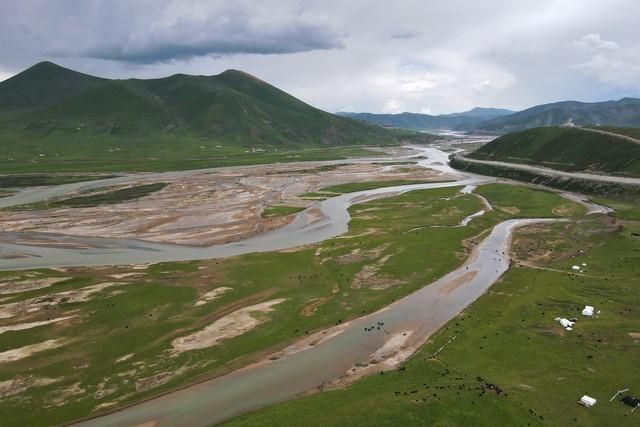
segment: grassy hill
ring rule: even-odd
[[[626,127],[604,126],[595,126],[594,129],[615,133],[633,138],[640,140],[640,127]]]
[[[44,61],[0,84],[0,167],[6,171],[82,170],[83,165],[92,170],[153,169],[213,166],[228,164],[262,162],[258,158],[242,160],[245,154],[257,157],[269,152],[275,160],[286,160],[290,158],[276,153],[304,149],[323,150],[334,149],[332,157],[340,157],[340,146],[385,145],[397,143],[407,135],[395,134],[380,127],[333,115],[313,107],[267,83],[241,71],[229,70],[214,76],[193,76],[179,74],[164,78],[145,80],[138,79],[112,80],[85,75]],[[184,160],[197,161],[192,165],[170,165]]]
[[[559,126],[571,119],[575,125],[585,126],[598,125],[623,126],[640,126],[640,99],[634,98],[624,98],[616,101],[612,101],[589,103],[573,101],[566,101],[540,105],[512,114],[485,121],[476,126],[473,130],[500,133],[512,132],[532,128],[546,126]]]
[[[107,80],[66,69],[50,62],[41,62],[15,76],[0,83],[0,115],[14,115],[21,112],[46,107],[96,87],[103,85]]]
[[[497,160],[518,163],[536,164],[548,167],[572,171],[585,170],[612,174],[635,175],[640,175],[640,145],[612,136],[604,135],[573,128],[551,127],[543,127],[507,134],[494,140],[472,153],[468,157],[485,160]],[[616,128],[608,126],[607,131],[616,132]]]

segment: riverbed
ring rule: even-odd
[[[414,158],[419,166],[460,177],[452,181],[398,186],[355,192],[333,197],[313,205],[297,215],[293,221],[284,227],[235,242],[202,247],[160,243],[124,238],[81,237],[68,235],[25,232],[0,232],[0,270],[16,270],[42,268],[140,264],[170,261],[185,261],[222,258],[256,252],[264,252],[287,249],[320,242],[347,232],[350,219],[348,210],[353,204],[404,193],[408,191],[472,185],[496,181],[492,178],[460,173],[447,165],[448,154],[434,147],[411,147],[420,152]],[[53,193],[65,194],[60,190],[43,189],[39,196],[33,191],[23,192],[32,200],[39,200]],[[72,186],[75,191],[81,183],[64,185],[66,191]],[[318,221],[312,220],[317,211],[321,211],[322,219]],[[23,203],[23,197],[13,201]],[[85,185],[100,185],[93,182]]]

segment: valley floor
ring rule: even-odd
[[[640,319],[636,265],[640,242],[640,213],[634,204],[599,199],[616,210],[615,214],[586,215],[585,206],[556,193],[505,183],[481,185],[475,190],[462,186],[412,191],[376,200],[363,199],[348,210],[352,218],[347,233],[319,243],[275,252],[257,253],[213,260],[118,266],[59,268],[0,272],[0,419],[9,426],[58,424],[99,415],[234,371],[258,361],[269,363],[300,351],[311,350],[337,335],[344,325],[394,303],[457,268],[495,225],[511,218],[553,218],[567,221],[530,225],[517,231],[512,246],[513,268],[481,298],[436,333],[426,345],[397,334],[366,342],[370,361],[340,371],[336,382],[321,388],[335,388],[254,412],[229,421],[229,425],[290,425],[293,418],[301,425],[576,425],[633,425],[635,415],[619,403],[607,403],[615,390],[640,383],[633,364],[640,356]],[[117,187],[63,197],[0,213],[13,230],[59,231],[68,228],[71,234],[113,234],[192,244],[220,242],[286,223],[297,210],[339,193],[426,180],[441,180],[453,177],[446,167],[435,166],[440,172],[420,170],[408,160],[394,164],[310,165],[280,165],[225,172],[221,175],[180,173],[163,188],[147,188],[158,180],[139,180]],[[583,305],[595,305],[600,312],[593,318],[579,318],[572,332],[562,329],[555,317],[579,317]],[[598,398],[597,406],[588,410],[575,403],[584,393]],[[380,323],[359,332],[365,338],[385,331]],[[222,213],[199,224],[199,211]],[[184,216],[163,222],[159,218],[181,209]],[[227,234],[202,233],[215,225]],[[203,426],[211,423],[210,413],[199,418]],[[451,293],[465,284],[464,280],[446,289]],[[371,376],[353,383],[360,371]],[[95,421],[109,426],[108,416]],[[235,227],[241,223],[251,224],[248,230]],[[29,244],[49,245],[34,238]],[[124,201],[133,194],[144,197]],[[584,264],[579,273],[571,267]]]
[[[2,273],[0,353],[1,417],[12,425],[41,425],[64,422],[121,406],[197,380],[226,373],[273,353],[314,332],[379,309],[453,269],[466,257],[464,243],[507,217],[540,216],[556,217],[558,209],[565,215],[579,215],[584,209],[551,193],[503,185],[491,185],[478,191],[490,200],[511,199],[512,205],[496,204],[496,210],[473,220],[467,227],[452,227],[484,205],[474,194],[459,194],[457,188],[409,192],[404,195],[355,205],[350,211],[353,217],[349,233],[310,247],[210,261],[119,267],[77,268]]]

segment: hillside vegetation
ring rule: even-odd
[[[114,80],[99,78],[69,70],[49,62],[42,62],[0,84],[0,165],[11,171],[30,171],[76,170],[78,165],[87,165],[89,170],[120,170],[117,165],[127,169],[148,170],[144,163],[165,162],[161,168],[185,168],[167,163],[182,160],[206,160],[203,165],[238,164],[245,154],[259,157],[259,153],[315,148],[330,148],[355,145],[385,145],[398,143],[405,135],[394,134],[380,127],[333,115],[313,107],[269,84],[241,71],[229,70],[214,76],[193,76],[179,74],[164,78],[145,80],[136,79]],[[287,161],[287,156],[283,155],[274,160]]]
[[[640,140],[640,127],[626,127],[604,126],[595,126],[594,129],[618,134],[633,138]]]
[[[543,127],[507,134],[496,139],[473,152],[469,157],[482,160],[496,160],[517,163],[535,164],[552,168],[573,171],[587,171],[627,175],[640,175],[640,145],[614,136],[604,135],[575,128]],[[614,132],[616,128],[610,127],[606,130]]]

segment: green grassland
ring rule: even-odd
[[[46,143],[34,142],[23,138],[20,134],[10,135],[0,135],[0,168],[3,173],[80,172],[113,172],[186,170],[229,166],[308,161],[336,160],[354,157],[380,156],[380,152],[372,148],[357,146],[323,147],[289,147],[262,145],[257,147],[266,151],[252,151],[250,147],[229,144],[216,140],[199,138],[186,135],[156,135],[131,137],[124,139],[97,135],[88,140],[82,135],[54,135],[47,138]]]
[[[406,425],[419,426],[570,426],[637,426],[639,413],[630,413],[630,408],[617,401],[608,402],[617,390],[630,387],[630,393],[640,395],[640,373],[636,367],[640,356],[639,335],[629,335],[640,331],[640,280],[638,276],[638,258],[640,239],[632,234],[640,231],[640,222],[634,221],[619,227],[606,218],[530,227],[517,232],[513,250],[517,259],[533,262],[533,266],[516,265],[479,300],[443,328],[399,370],[367,378],[344,389],[316,394],[244,415],[225,424],[229,427],[283,425],[295,418],[297,425],[388,426]],[[579,318],[573,331],[566,331],[553,319],[558,316]],[[587,409],[576,403],[584,393],[599,400],[595,407]],[[584,318],[579,314],[584,305],[592,305],[601,312],[596,318]],[[571,274],[570,266],[578,262],[587,264],[585,274]],[[433,359],[432,354],[454,336],[455,340]]]
[[[640,145],[612,136],[608,136],[573,128],[549,127],[542,127],[508,134],[500,137],[488,143],[469,155],[469,157],[484,160],[496,160],[517,163],[534,164],[552,168],[570,171],[579,171],[583,170],[626,175],[640,175]],[[614,128],[606,129],[615,132]]]
[[[296,213],[304,210],[304,207],[287,206],[281,205],[276,206],[270,206],[265,209],[262,213],[262,217],[269,218],[269,217],[284,216]]]
[[[415,180],[388,180],[384,181],[361,182],[341,184],[327,187],[320,189],[319,192],[339,193],[340,194],[374,189],[394,186],[418,184],[433,182],[435,181]]]
[[[640,221],[640,210],[639,208],[640,204],[637,198],[625,199],[615,199],[617,200],[602,198],[594,198],[594,201],[599,204],[607,206],[615,210],[613,214],[616,218],[623,220]]]
[[[303,194],[299,196],[298,197],[309,200],[316,200],[320,201],[337,195],[340,193],[336,193],[327,191],[318,191],[314,192],[308,192]]]
[[[44,378],[56,379],[53,384],[32,386],[21,392],[3,396],[0,402],[0,418],[6,426],[33,426],[57,424],[92,414],[98,404],[103,411],[134,402],[188,383],[228,372],[279,349],[309,333],[378,309],[434,280],[459,265],[467,257],[463,241],[479,235],[498,222],[511,216],[507,211],[496,210],[476,219],[467,227],[428,227],[432,225],[457,225],[461,219],[483,207],[481,201],[473,194],[457,195],[458,187],[410,192],[399,196],[355,205],[351,209],[352,220],[348,234],[293,251],[254,254],[219,260],[154,264],[143,271],[134,267],[85,268],[0,273],[2,283],[51,277],[65,277],[69,279],[50,287],[1,296],[0,312],[9,304],[24,301],[33,309],[35,301],[51,301],[52,305],[33,312],[22,311],[14,318],[0,319],[0,326],[75,315],[71,320],[22,330],[0,333],[0,353],[53,338],[68,340],[63,346],[11,362],[0,363],[0,382],[15,379],[29,382]],[[239,308],[276,298],[286,299],[272,312],[261,316],[266,322],[252,330],[215,346],[173,355],[169,352],[172,340],[199,330]],[[573,204],[551,193],[540,201],[545,207],[529,206],[531,191],[505,185],[492,191],[505,197],[512,191],[512,205],[517,206],[521,215],[553,216],[559,207]],[[92,285],[110,282],[125,283],[104,289],[79,302],[57,296],[62,292],[83,290]],[[196,305],[205,293],[222,286],[233,289],[217,299]],[[373,262],[378,270],[359,287],[351,286]],[[387,394],[379,394],[379,403],[387,402]],[[314,409],[300,414],[318,415]],[[126,277],[116,275],[132,273],[139,275]],[[337,394],[326,394],[330,400]]]
[[[51,202],[51,207],[90,207],[108,204],[115,204],[138,199],[146,196],[162,189],[168,185],[167,183],[153,183],[125,188],[111,191],[107,191],[96,194],[74,197]]]
[[[13,206],[4,209],[10,211],[33,210],[61,208],[69,208],[92,207],[103,205],[116,204],[134,200],[147,196],[166,187],[168,183],[153,183],[112,190],[101,188],[92,190],[91,194],[56,200]]]
[[[487,198],[495,209],[516,218],[533,217],[563,216],[568,217],[580,216],[584,214],[584,207],[573,203],[558,203],[556,194],[540,189],[534,189],[523,186],[512,186],[500,184],[488,184],[479,187],[475,192]],[[549,206],[554,206],[550,211]]]
[[[88,175],[84,174],[80,175],[39,174],[26,174],[24,175],[0,175],[0,188],[12,188],[23,187],[44,186],[57,185],[77,182],[111,178],[115,176],[111,175]]]

